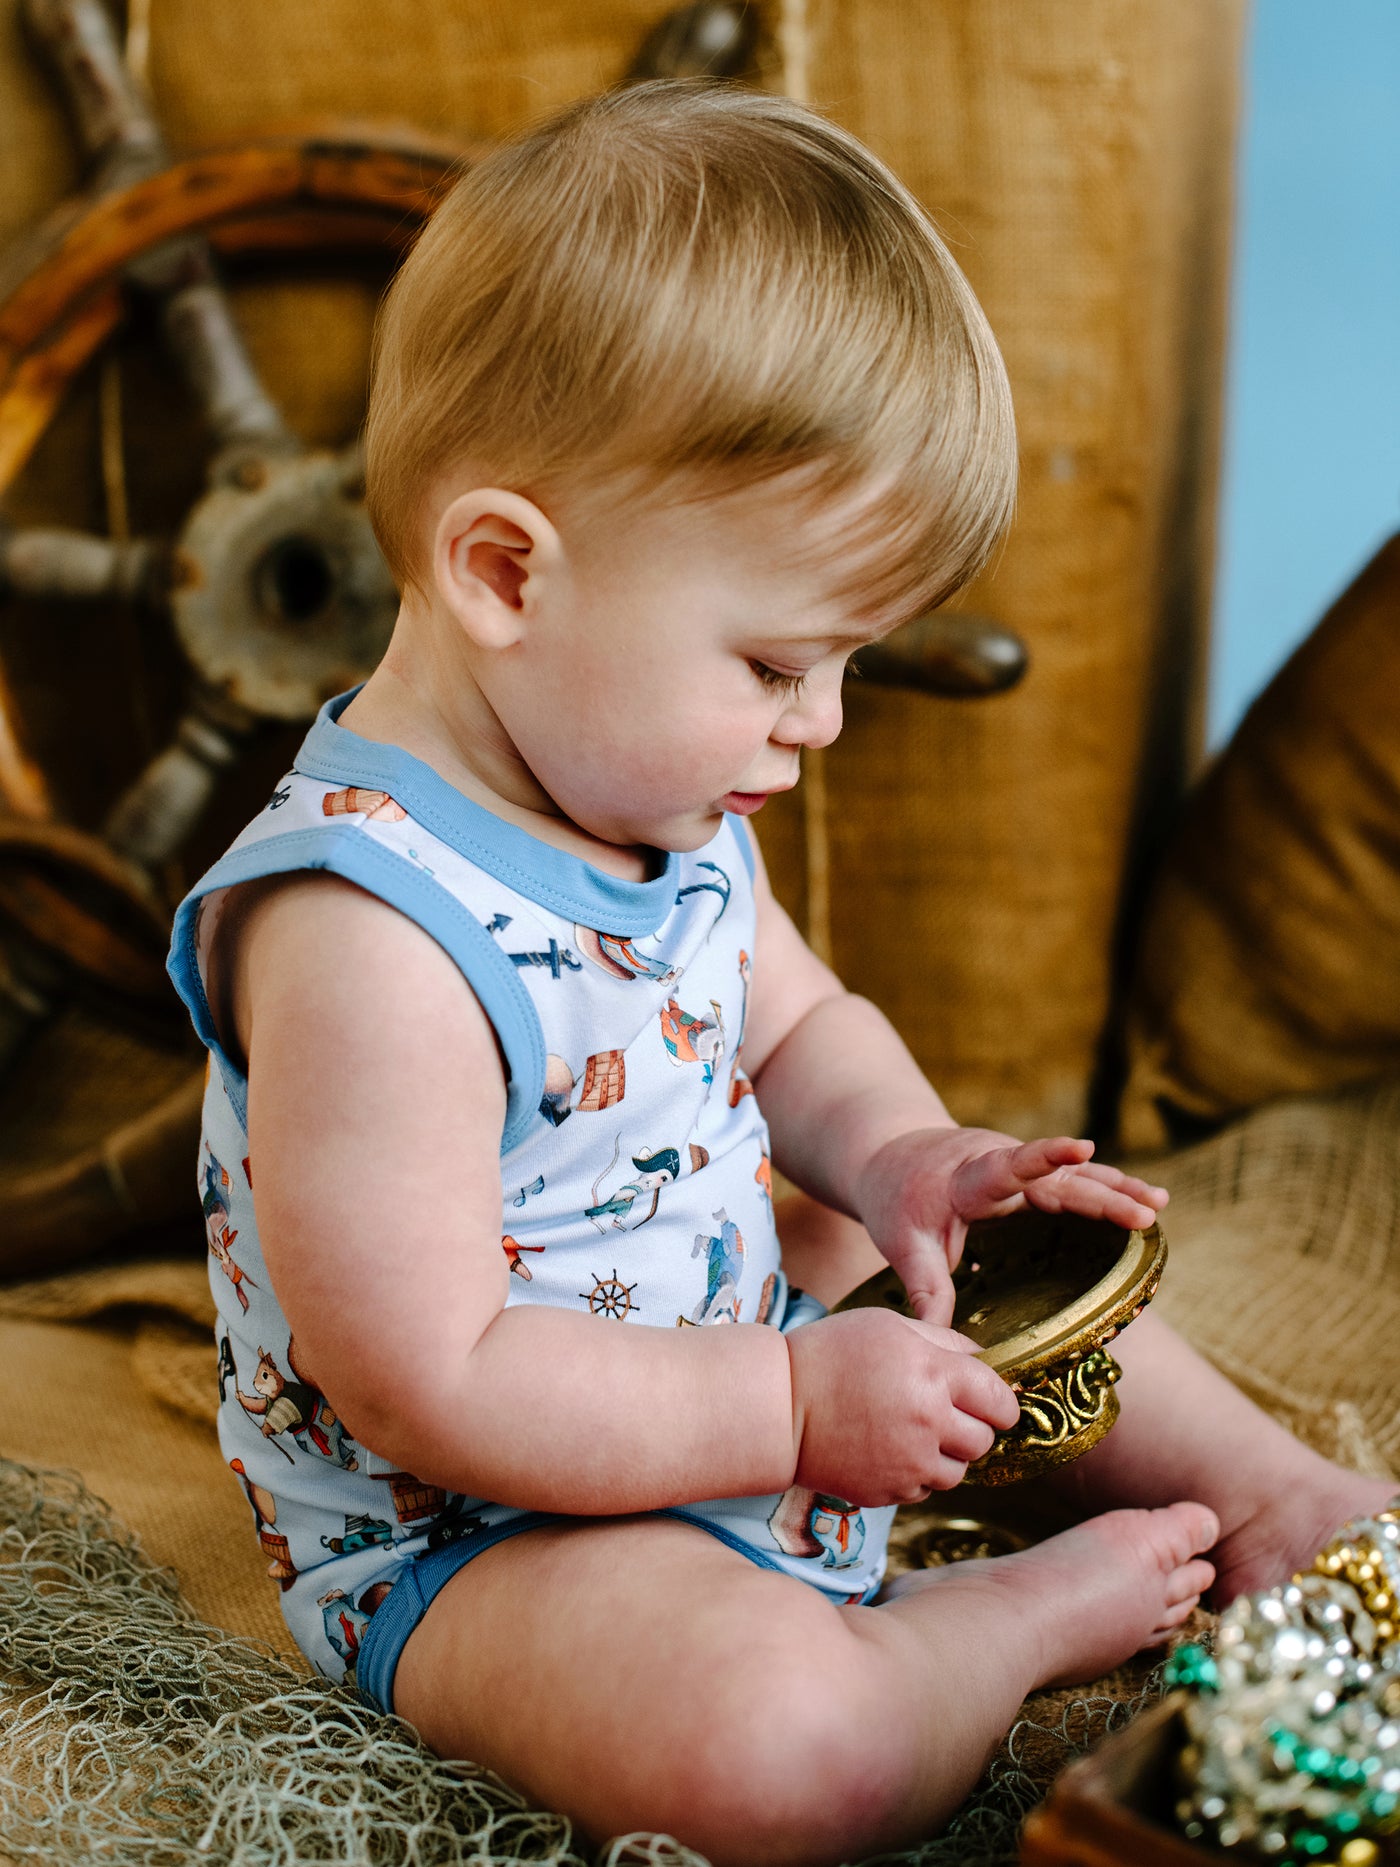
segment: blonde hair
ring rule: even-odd
[[[1015,437],[1004,366],[978,303],[923,209],[893,174],[849,134],[790,99],[735,88],[655,82],[592,98],[496,150],[465,173],[428,223],[385,298],[377,333],[367,428],[368,510],[390,568],[403,588],[424,586],[424,501],[445,472],[466,461],[541,505],[633,479],[665,496],[723,493],[805,466],[819,498],[878,481],[879,588],[865,594],[913,613],[941,601],[981,567],[1007,520],[1015,493]]]

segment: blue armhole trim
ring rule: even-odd
[[[751,883],[755,881],[756,861],[752,832],[744,819],[733,813],[726,813],[726,820],[737,844]]]
[[[247,1129],[247,1081],[220,1044],[196,962],[195,927],[199,900],[214,891],[270,875],[302,870],[325,870],[349,880],[404,913],[434,939],[454,961],[482,1005],[501,1043],[509,1072],[507,1118],[501,1146],[503,1155],[519,1141],[538,1109],[544,1088],[545,1050],[538,1015],[513,965],[458,899],[425,872],[352,826],[294,831],[227,853],[177,909],[167,969],[199,1036],[216,1059],[239,1122]]]

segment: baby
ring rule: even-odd
[[[879,1592],[892,1508],[954,1485],[1018,1414],[1014,1394],[951,1328],[951,1277],[969,1222],[1031,1206],[1147,1225],[1167,1194],[1092,1160],[1091,1144],[958,1128],[886,1020],[814,957],[772,895],[747,819],[838,734],[847,657],[950,594],[987,559],[1013,503],[1014,435],[1003,366],[972,293],[913,197],[849,135],[786,101],[737,91],[652,84],[582,105],[479,163],[440,208],[390,291],[379,333],[367,439],[370,513],[404,600],[388,655],[365,685],[326,704],[275,796],[180,908],[171,971],[212,1054],[199,1163],[219,1320],[223,1453],[247,1491],[292,1634],[313,1664],[410,1720],[439,1754],[481,1761],[594,1836],[660,1828],[722,1863],[836,1863],[911,1844],[959,1804],[1029,1689],[1098,1675],[1179,1624],[1214,1578],[1219,1596],[1278,1581],[1344,1517],[1389,1492],[1302,1449],[1149,1315],[1123,1338],[1122,1424],[1061,1483],[1084,1522],[1031,1550]],[[901,1273],[920,1319],[826,1309],[886,1261]],[[774,1164],[807,1194],[773,1220]]]

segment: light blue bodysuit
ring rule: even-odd
[[[248,1496],[290,1631],[305,1654],[328,1677],[348,1676],[388,1707],[396,1656],[433,1594],[463,1562],[503,1538],[555,1519],[428,1485],[351,1437],[293,1339],[259,1248],[246,1122],[247,1081],[219,1041],[204,989],[204,955],[231,887],[270,874],[321,868],[357,884],[415,920],[456,963],[493,1024],[508,1071],[508,1108],[501,1150],[501,1245],[511,1270],[508,1301],[588,1311],[605,1328],[761,1325],[790,1329],[823,1314],[820,1304],[786,1286],[773,1219],[768,1133],[740,1060],[755,923],[749,831],[731,817],[703,849],[668,856],[663,873],[638,884],[611,876],[487,812],[402,749],[365,739],[336,723],[353,693],[327,702],[271,801],[185,899],[176,918],[169,970],[211,1055],[198,1168],[218,1321],[221,1449]],[[696,1524],[762,1566],[790,1572],[844,1603],[870,1598],[882,1575],[891,1509],[869,1510],[797,1487],[781,1496],[703,1501],[665,1513]],[[374,981],[345,981],[345,990],[374,990]]]

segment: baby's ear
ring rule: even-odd
[[[523,607],[523,590],[528,574],[525,561],[532,549],[532,540],[522,528],[505,519],[485,518],[474,527],[464,542],[469,573],[490,587],[501,602],[515,610]]]
[[[435,539],[434,572],[439,595],[472,640],[481,648],[504,648],[519,641],[527,616],[538,608],[548,586],[563,566],[559,536],[548,518],[527,498],[498,489],[483,488],[456,496],[441,514]]]

